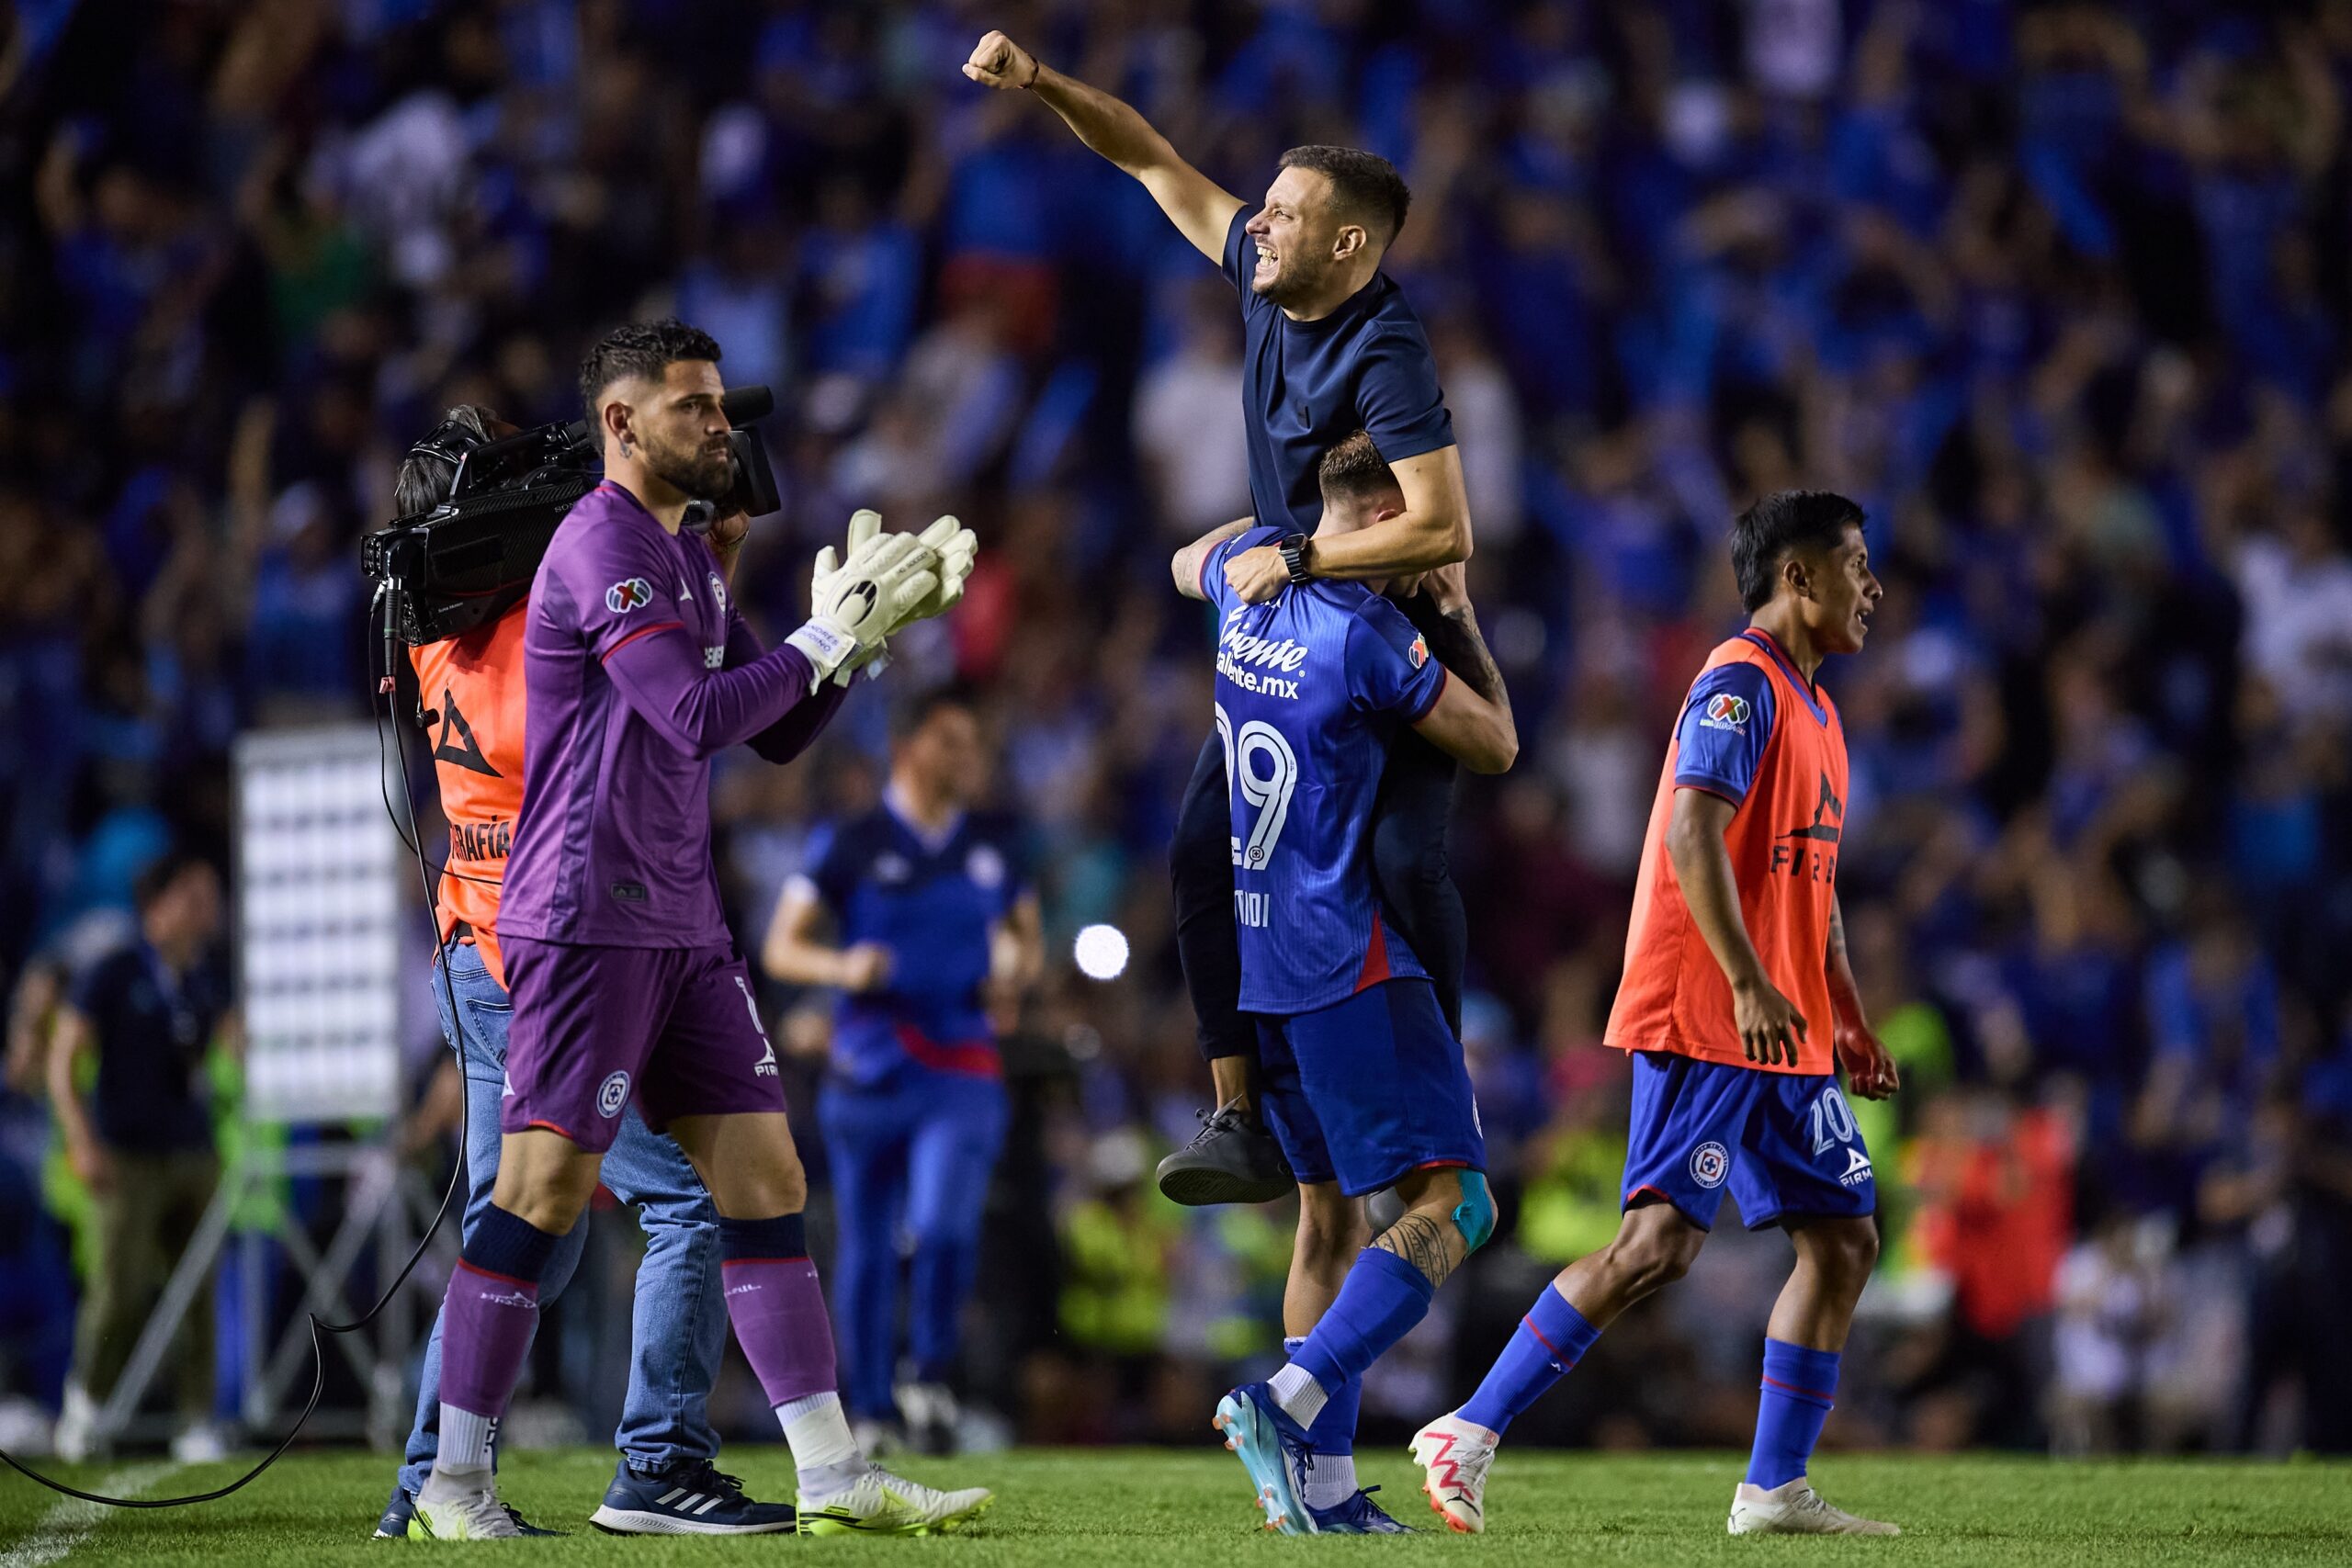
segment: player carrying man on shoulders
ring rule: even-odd
[[[1407,580],[1469,558],[1470,515],[1458,450],[1425,333],[1402,291],[1379,267],[1407,217],[1410,192],[1389,162],[1362,149],[1311,145],[1287,151],[1258,211],[1186,162],[1132,106],[1044,64],[1000,31],[975,46],[963,73],[995,91],[1029,91],[1055,112],[1087,146],[1140,182],[1189,243],[1220,268],[1239,297],[1245,339],[1245,417],[1256,539],[1225,555],[1219,570],[1238,600],[1258,604],[1295,583]],[[1166,1196],[1186,1204],[1272,1201],[1292,1187],[1249,1099],[1257,1031],[1237,1008],[1239,981],[1222,747],[1213,739],[1204,747],[1184,796],[1170,855],[1179,953],[1220,1103],[1193,1145],[1164,1160],[1158,1179]],[[1373,874],[1390,916],[1429,968],[1442,1010],[1457,1030],[1468,936],[1460,897],[1448,873],[1447,833],[1455,764],[1438,750],[1405,735],[1388,761],[1372,833]],[[1329,450],[1360,431],[1392,468],[1400,504],[1363,526],[1338,535],[1322,528],[1317,465]],[[1466,600],[1443,607],[1415,594],[1403,606],[1442,661],[1461,671],[1482,659]]]
[[[1234,590],[1222,569],[1277,530],[1226,528],[1178,552],[1171,566],[1179,590],[1218,609],[1216,729],[1232,786],[1227,818],[1240,963],[1239,1007],[1256,1019],[1262,1111],[1296,1178],[1302,1211],[1283,1309],[1291,1360],[1268,1382],[1235,1388],[1218,1403],[1216,1423],[1248,1469],[1270,1528],[1290,1534],[1402,1532],[1355,1484],[1351,1450],[1363,1373],[1425,1314],[1437,1287],[1493,1229],[1483,1140],[1461,1044],[1441,1009],[1427,968],[1375,891],[1368,839],[1393,740],[1407,728],[1475,772],[1501,773],[1515,760],[1518,739],[1506,693],[1482,645],[1474,648],[1476,669],[1454,680],[1376,583],[1308,581],[1256,604]],[[1317,538],[1339,541],[1397,514],[1406,500],[1370,437],[1360,432],[1335,446],[1318,466],[1324,507]],[[1392,1185],[1405,1212],[1365,1247],[1362,1197]]]
[[[1633,1106],[1620,1232],[1609,1246],[1569,1265],[1542,1293],[1471,1400],[1427,1427],[1411,1444],[1432,1506],[1459,1532],[1481,1531],[1487,1471],[1507,1424],[1567,1371],[1623,1310],[1685,1273],[1704,1243],[1727,1185],[1749,1229],[1781,1224],[1793,1240],[1797,1265],[1770,1314],[1753,1454],[1728,1517],[1729,1533],[1895,1534],[1898,1529],[1831,1508],[1811,1487],[1807,1464],[1833,1401],[1842,1346],[1878,1252],[1873,1167],[1835,1077],[1842,1066],[1854,1092],[1876,1100],[1898,1089],[1896,1066],[1868,1024],[1849,965],[1834,883],[1848,791],[1847,752],[1837,707],[1814,680],[1827,654],[1859,652],[1883,588],[1870,570],[1860,507],[1831,492],[1788,491],[1761,498],[1737,519],[1731,553],[1750,626],[1714,649],[1686,699],[1657,789],[1638,876],[1623,973],[1604,1040],[1633,1055]]]

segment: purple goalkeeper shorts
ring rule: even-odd
[[[506,935],[502,942],[513,1010],[501,1125],[507,1134],[537,1127],[558,1133],[590,1153],[609,1150],[631,1100],[657,1132],[676,1116],[785,1111],[776,1056],[759,1019],[745,964],[726,946],[667,949],[558,943]]]

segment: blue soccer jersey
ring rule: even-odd
[[[1223,568],[1229,555],[1269,542],[1286,529],[1261,526],[1204,553],[1199,586],[1218,613],[1216,725],[1226,752],[1232,829],[1235,912],[1242,969],[1239,1006],[1243,1011],[1286,1016],[1324,1008],[1391,976],[1427,977],[1419,961],[1379,911],[1366,844],[1388,749],[1397,729],[1424,716],[1438,700],[1446,674],[1400,611],[1360,583],[1323,581],[1288,588],[1266,604],[1244,604],[1226,586]]]
[[[817,897],[835,919],[841,944],[879,943],[892,955],[888,980],[876,991],[841,997],[835,1021],[832,1053],[834,1070],[855,1083],[875,1083],[905,1061],[943,1071],[993,1075],[1000,1071],[996,1043],[981,994],[989,971],[991,929],[1009,915],[1028,885],[1018,822],[1001,814],[967,812],[941,837],[928,838],[888,804],[840,826],[819,843],[808,880]]]

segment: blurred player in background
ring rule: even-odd
[[[1781,1224],[1793,1241],[1797,1263],[1770,1317],[1753,1455],[1728,1517],[1730,1533],[1893,1534],[1897,1529],[1833,1509],[1810,1486],[1807,1463],[1830,1408],[1854,1308],[1878,1255],[1873,1167],[1835,1077],[1842,1066],[1855,1093],[1876,1100],[1897,1089],[1895,1066],[1869,1026],[1848,959],[1835,880],[1849,782],[1838,710],[1815,679],[1828,654],[1860,652],[1883,588],[1870,570],[1860,507],[1835,493],[1787,491],[1760,499],[1737,519],[1731,554],[1750,626],[1714,649],[1686,699],[1657,787],[1638,876],[1623,974],[1604,1039],[1633,1055],[1634,1080],[1621,1229],[1610,1245],[1570,1264],[1541,1295],[1470,1402],[1428,1426],[1412,1443],[1431,1504],[1457,1531],[1483,1530],[1485,1479],[1507,1424],[1569,1370],[1623,1310],[1685,1273],[1704,1243],[1727,1185],[1749,1229]]]
[[[1262,527],[1236,535],[1221,529],[1179,552],[1171,566],[1180,591],[1219,610],[1215,723],[1233,793],[1227,810],[1242,973],[1238,1006],[1258,1018],[1262,1110],[1296,1179],[1302,1209],[1283,1309],[1290,1361],[1268,1382],[1244,1385],[1219,1401],[1216,1422],[1248,1469],[1271,1527],[1290,1533],[1403,1533],[1354,1483],[1353,1438],[1363,1371],[1424,1315],[1438,1286],[1491,1232],[1495,1212],[1484,1175],[1485,1147],[1461,1043],[1441,1010],[1426,966],[1375,891],[1366,840],[1395,733],[1407,727],[1476,772],[1501,773],[1516,759],[1517,736],[1506,693],[1480,647],[1476,680],[1453,679],[1376,581],[1289,584],[1270,602],[1252,604],[1232,587],[1223,568],[1275,533]],[[1321,538],[1336,543],[1395,517],[1407,503],[1393,471],[1361,431],[1337,445],[1320,464]],[[1405,1212],[1365,1248],[1362,1197],[1393,1185]]]
[[[1091,149],[1142,183],[1188,242],[1220,268],[1240,295],[1245,333],[1245,414],[1255,525],[1273,531],[1224,560],[1228,589],[1243,603],[1265,603],[1289,584],[1317,581],[1393,581],[1466,560],[1471,551],[1470,516],[1459,455],[1424,329],[1398,288],[1378,267],[1406,219],[1410,194],[1392,164],[1368,152],[1324,145],[1290,150],[1258,213],[1192,166],[1128,104],[1049,68],[998,31],[974,47],[964,74],[996,90],[1034,92]],[[1180,956],[1220,1103],[1192,1146],[1162,1162],[1161,1190],[1179,1202],[1265,1201],[1292,1185],[1250,1107],[1250,1070],[1256,1053],[1256,1026],[1239,1014],[1240,962],[1233,921],[1233,873],[1223,748],[1207,743],[1185,794],[1171,856]],[[1372,831],[1375,873],[1386,908],[1427,966],[1449,1025],[1458,1032],[1467,928],[1445,849],[1455,767],[1440,750],[1407,736],[1388,766]],[[1392,468],[1403,505],[1344,535],[1324,532],[1317,466],[1329,448],[1360,431]],[[1408,608],[1438,657],[1459,669],[1480,659],[1465,600],[1449,612],[1417,594]]]
[[[754,1501],[714,1464],[719,1443],[707,1410],[726,1343],[717,1212],[703,1183],[673,1140],[652,1131],[635,1106],[625,1109],[600,1179],[636,1212],[647,1244],[636,1280],[629,1378],[616,1438],[621,1460],[592,1523],[610,1533],[748,1534],[793,1529],[793,1507]],[[489,1207],[499,1163],[501,1111],[512,1006],[496,929],[506,860],[523,795],[526,705],[523,647],[528,600],[518,592],[514,603],[469,633],[413,649],[413,659],[450,840],[435,910],[443,946],[431,990],[464,1081],[464,1146],[468,1190],[462,1234],[469,1236]],[[481,407],[459,405],[406,457],[395,483],[398,515],[424,513],[444,501],[466,451],[514,430]],[[378,1538],[406,1538],[417,1493],[438,1454],[443,1323],[437,1314],[422,1370],[417,1409],[393,1493],[375,1532]],[[587,1238],[584,1220],[561,1237],[538,1282],[542,1308],[570,1283]],[[737,513],[717,520],[706,536],[720,580],[729,585],[749,520]],[[524,1534],[542,1533],[517,1518]]]
[[[815,852],[813,871],[786,884],[763,953],[767,972],[784,981],[841,989],[831,1038],[831,1073],[818,1105],[839,1218],[833,1314],[847,1359],[844,1393],[862,1446],[893,1438],[899,1419],[919,1450],[952,1452],[959,1411],[950,1385],[956,1370],[961,1312],[977,1273],[981,1215],[1009,1118],[997,1038],[1016,1021],[1020,997],[1043,969],[1041,922],[1018,820],[971,809],[988,773],[978,718],[967,698],[949,689],[923,694],[899,714],[885,799],[868,814],[837,827]],[[892,1393],[899,1358],[900,1235],[910,1242],[910,1382]],[[829,920],[839,945],[820,940]]]
[[[972,563],[968,534],[865,535],[841,562],[820,553],[809,621],[766,652],[735,610],[707,544],[683,529],[691,507],[725,497],[734,482],[716,342],[679,321],[616,328],[590,350],[580,380],[606,477],[558,527],[533,581],[523,637],[526,787],[506,873],[499,933],[514,1008],[502,1108],[502,1150],[491,1200],[472,1224],[445,1302],[438,1455],[415,1500],[411,1536],[467,1540],[522,1533],[495,1494],[492,1443],[537,1324],[539,1283],[597,1184],[600,1167],[632,1102],[684,1150],[717,1207],[727,1314],[795,1454],[803,1531],[922,1533],[966,1520],[990,1500],[983,1489],[944,1495],[875,1470],[852,1440],[835,1387],[831,1329],[805,1238],[806,1181],[786,1118],[777,1063],[721,915],[710,844],[709,759],[747,741],[777,762],[797,756],[839,708],[842,676],[873,659],[894,629],[952,604]]]

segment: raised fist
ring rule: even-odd
[[[998,90],[1023,90],[1034,85],[1040,66],[1036,59],[1000,31],[991,31],[979,40],[961,70],[968,79]]]

